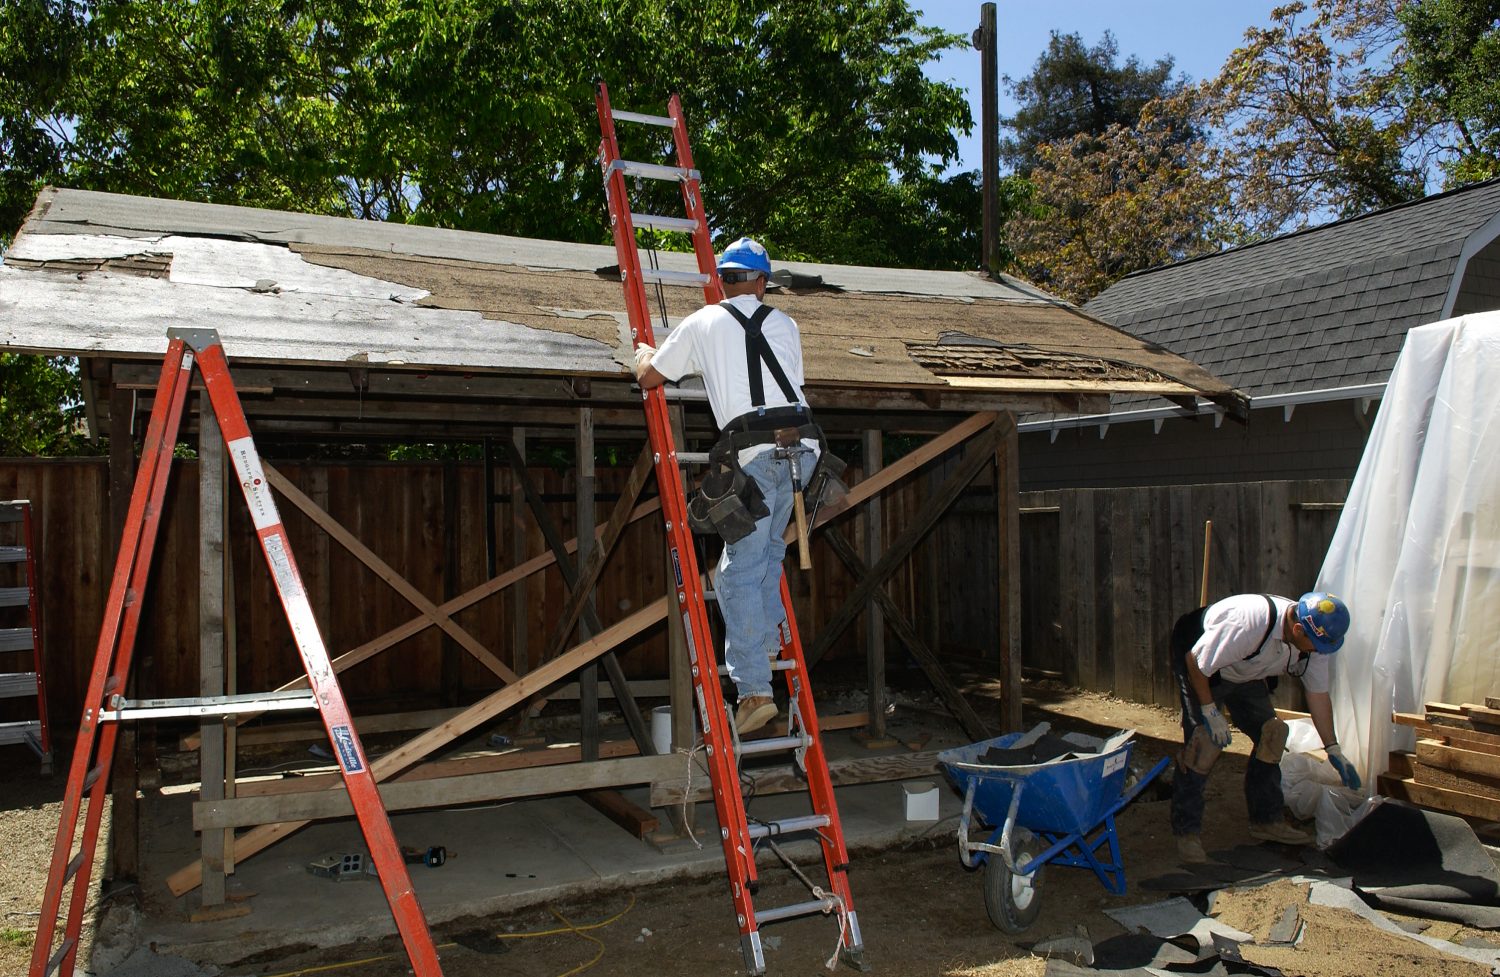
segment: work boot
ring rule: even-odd
[[[1203,864],[1210,861],[1202,845],[1200,836],[1196,834],[1178,835],[1176,841],[1179,860],[1182,864]]]
[[[1249,835],[1256,840],[1296,846],[1308,845],[1314,840],[1312,835],[1283,821],[1276,821],[1264,823],[1250,823],[1249,828]]]
[[[778,710],[770,696],[750,696],[741,699],[736,710],[735,719],[735,727],[740,735],[758,730],[776,717]]]

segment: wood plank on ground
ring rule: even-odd
[[[1385,796],[1445,812],[1492,821],[1500,821],[1500,800],[1478,797],[1466,793],[1418,783],[1412,780],[1381,775],[1378,779],[1378,791]]]
[[[681,758],[636,756],[554,767],[537,767],[419,781],[382,782],[378,789],[387,812],[506,800],[650,783],[664,776],[680,775]],[[198,802],[193,805],[195,831],[255,825],[266,826],[286,821],[301,822],[353,815],[353,809],[346,791],[316,790],[292,794]]]
[[[597,790],[584,792],[579,795],[582,800],[637,839],[644,839],[659,828],[659,819],[648,810],[641,808],[615,790]]]
[[[1475,775],[1436,766],[1422,762],[1420,752],[1414,767],[1413,778],[1417,783],[1442,789],[1500,801],[1500,780],[1490,777]]]
[[[1414,774],[1414,768],[1415,754],[1404,751],[1390,751],[1388,755],[1388,769],[1385,776],[1403,779],[1411,779]]]
[[[1500,753],[1475,751],[1452,746],[1432,739],[1418,739],[1416,746],[1416,758],[1423,764],[1460,773],[1500,779]]]

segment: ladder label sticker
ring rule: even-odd
[[[680,589],[683,585],[683,578],[678,549],[675,547],[671,547],[671,556],[676,585]]]
[[[263,530],[278,523],[279,516],[257,452],[250,436],[229,442],[228,447],[256,529]]]
[[[1127,754],[1123,751],[1107,758],[1103,766],[1102,776],[1108,776],[1124,768],[1126,761]]]
[[[690,661],[696,661],[697,651],[693,628],[690,614],[686,612],[682,614],[684,634]]]
[[[359,753],[351,727],[347,725],[331,726],[330,733],[333,743],[339,755],[341,765],[346,772],[355,773],[365,769]]]

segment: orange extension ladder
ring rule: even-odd
[[[679,612],[682,616],[722,844],[747,972],[754,976],[766,973],[760,929],[766,923],[816,914],[835,915],[839,924],[837,957],[864,971],[863,943],[848,883],[848,856],[827,765],[789,591],[783,574],[781,591],[786,620],[781,649],[772,669],[783,674],[789,695],[789,727],[787,736],[737,742],[719,685],[720,673],[707,615],[703,582],[687,518],[686,497],[667,407],[668,387],[659,387],[642,394],[670,551]],[[680,100],[673,94],[665,117],[611,109],[607,88],[601,81],[595,94],[601,131],[600,159],[634,345],[655,345],[647,302],[646,283],[701,285],[706,303],[720,302],[723,295]],[[740,756],[791,750],[806,775],[812,814],[778,821],[748,820],[739,780]],[[764,839],[814,895],[811,901],[757,910],[753,898],[758,888],[756,844]],[[637,227],[690,234],[700,272],[676,272],[642,267],[635,232]],[[614,128],[617,121],[669,128],[674,139],[675,165],[622,160]],[[632,212],[627,193],[626,176],[679,182],[687,217],[657,216]],[[812,831],[820,842],[828,881],[825,888],[814,884],[775,845],[775,837]]]
[[[317,625],[229,370],[220,339],[214,330],[173,328],[157,389],[106,605],[43,898],[29,973],[30,977],[70,976],[73,972],[119,723],[131,719],[202,715],[222,716],[273,709],[316,709],[320,714],[414,973],[419,977],[440,977],[441,971],[433,941]],[[195,366],[201,375],[252,517],[258,539],[311,684],[308,690],[196,699],[127,700],[123,699],[181,418]],[[57,934],[62,899],[72,885],[60,943]],[[73,841],[87,794],[84,828],[77,846]]]

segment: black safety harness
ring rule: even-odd
[[[810,410],[801,402],[800,394],[790,381],[763,333],[763,325],[774,309],[763,303],[748,317],[727,300],[718,304],[740,324],[744,332],[746,362],[753,410],[724,423],[721,437],[730,439],[736,450],[764,443],[795,443],[806,437],[824,443],[822,431],[813,423]],[[789,405],[766,409],[763,369],[768,369]],[[791,434],[791,428],[797,428],[795,438]]]

